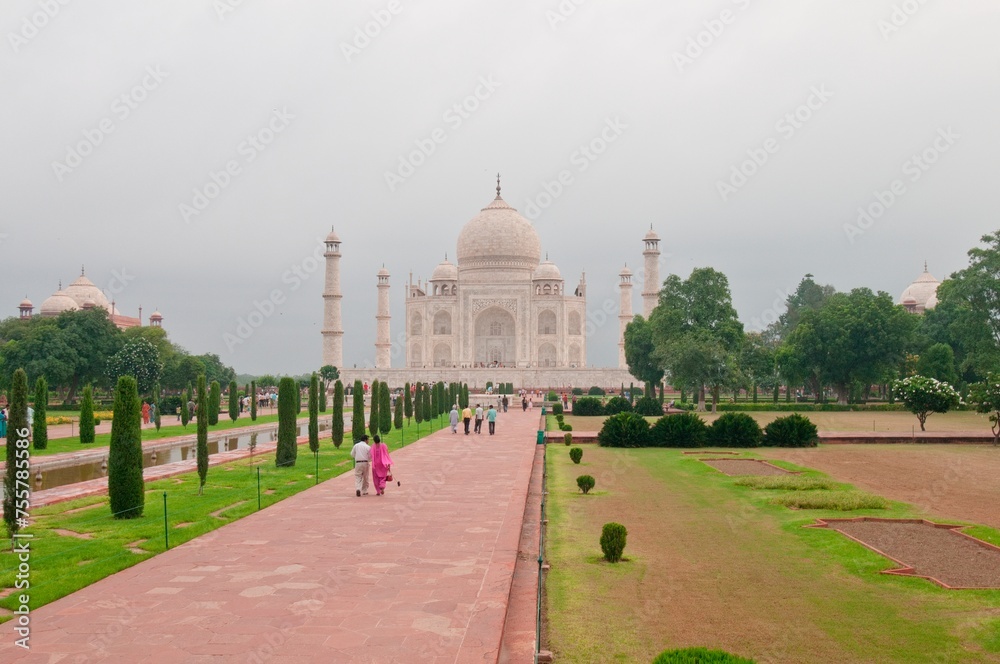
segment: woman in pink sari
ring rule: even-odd
[[[373,444],[371,450],[371,469],[374,485],[376,489],[376,495],[383,495],[392,463],[386,444],[382,443],[379,436],[375,435],[373,439]]]

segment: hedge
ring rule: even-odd
[[[753,660],[737,656],[721,651],[702,648],[688,648],[686,649],[664,651],[653,660],[653,664],[755,664]]]
[[[598,441],[601,446],[608,447],[625,447],[632,448],[649,446],[649,424],[643,416],[630,412],[624,412],[608,417],[598,435]]]
[[[599,399],[592,397],[582,397],[573,405],[572,414],[579,416],[600,416],[605,414],[603,403]]]

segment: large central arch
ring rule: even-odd
[[[517,362],[516,324],[514,316],[508,311],[499,307],[491,307],[481,312],[475,319],[474,360],[476,365],[488,365],[495,362],[507,366],[515,366]]]

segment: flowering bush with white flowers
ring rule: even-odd
[[[893,382],[893,391],[897,398],[904,403],[907,409],[918,417],[922,431],[925,431],[925,423],[928,416],[932,412],[943,413],[962,404],[960,395],[950,384],[928,377],[917,375]]]
[[[162,366],[157,348],[150,342],[143,338],[137,338],[125,343],[121,350],[108,360],[107,374],[114,384],[122,376],[132,376],[136,380],[139,393],[143,394],[148,393],[159,379],[162,372]]]
[[[986,381],[971,385],[969,398],[970,402],[979,413],[988,414],[991,423],[994,436],[994,445],[1000,444],[1000,374],[989,373]]]

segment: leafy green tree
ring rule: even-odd
[[[378,380],[373,380],[370,389],[371,397],[370,401],[369,420],[368,426],[369,434],[373,436],[379,432],[379,408],[380,404],[379,389],[380,384]]]
[[[219,418],[219,412],[221,409],[221,387],[219,381],[212,381],[210,389],[208,408],[208,421],[209,425],[214,426],[218,424]]]
[[[93,404],[93,391],[91,385],[84,386],[81,401],[81,411],[79,423],[79,428],[80,442],[83,444],[89,444],[95,442],[94,402]]]
[[[829,297],[836,292],[832,285],[820,285],[815,282],[812,274],[806,274],[800,282],[795,292],[786,299],[786,310],[779,318],[764,334],[765,338],[769,341],[782,341],[795,329],[802,314],[806,311],[819,309]]]
[[[3,514],[8,534],[12,539],[20,527],[17,520],[18,512],[18,496],[25,497],[30,491],[30,470],[20,465],[21,460],[30,458],[29,441],[29,424],[27,415],[28,395],[27,373],[22,369],[17,369],[12,373],[6,437],[6,464],[4,480]],[[19,480],[23,488],[20,492],[17,485]]]
[[[403,429],[403,407],[404,401],[402,397],[398,397],[396,400],[393,423],[393,427],[397,430]]]
[[[250,413],[251,421],[256,421],[257,417],[257,404],[258,400],[257,391],[257,386],[256,381],[252,381],[251,386]]]
[[[120,377],[126,375],[133,376],[136,380],[140,394],[149,393],[161,376],[162,366],[157,348],[149,340],[140,337],[125,343],[121,348],[108,362],[108,376],[113,383]]]
[[[379,431],[383,436],[389,433],[392,427],[392,412],[390,391],[387,383],[383,382],[380,385],[380,390],[379,397],[380,401],[379,408]]]
[[[13,372],[18,368],[23,368],[27,374],[36,376],[43,375],[56,387],[64,387],[68,389],[74,378],[74,368],[78,362],[77,352],[67,341],[67,335],[56,319],[36,317],[29,320],[9,319],[15,321],[17,325],[4,324],[0,341],[0,385],[5,387],[10,386]]]
[[[637,315],[626,327],[624,335],[626,361],[631,375],[647,383],[655,385],[660,384],[664,376],[664,372],[655,356],[655,345],[653,339],[653,331],[650,323],[641,316]]]
[[[319,374],[325,383],[330,383],[340,378],[339,370],[335,367],[331,365],[325,365],[319,370]]]
[[[66,342],[75,353],[77,359],[66,400],[72,402],[79,384],[100,383],[105,376],[105,372],[109,359],[115,355],[121,347],[122,339],[121,331],[108,319],[108,312],[99,306],[88,310],[64,312],[57,317],[57,324],[64,331]]]
[[[228,408],[230,420],[234,422],[239,418],[239,394],[237,384],[235,380],[229,382]]]
[[[197,408],[196,414],[197,426],[197,448],[196,457],[199,480],[198,495],[202,495],[204,486],[206,482],[209,465],[208,436],[209,418],[208,414],[210,398],[206,386],[206,377],[203,375],[198,377]]]
[[[916,369],[919,375],[926,376],[954,385],[958,380],[958,375],[955,368],[955,355],[952,347],[944,343],[936,343],[925,349],[919,356]]]
[[[277,438],[276,459],[276,467],[295,466],[297,454],[297,412],[298,389],[294,379],[287,377],[280,380],[278,391],[278,414],[279,422]]]
[[[406,381],[404,388],[404,414],[408,423],[413,415],[414,410],[413,407],[413,402],[411,392],[411,384]]]
[[[969,403],[975,407],[977,413],[988,414],[994,436],[994,446],[1000,444],[1000,373],[990,373],[985,381],[970,385]]]
[[[144,509],[144,488],[141,437],[141,412],[137,384],[132,376],[123,376],[118,379],[115,395],[108,462],[108,491],[111,511],[114,518],[127,519],[142,517]]]
[[[957,407],[961,402],[960,395],[949,383],[939,381],[934,378],[917,375],[895,381],[892,387],[895,394],[904,404],[908,410],[917,416],[922,431],[925,431],[925,423],[929,413],[944,413],[953,408]]]
[[[310,452],[317,453],[319,449],[319,428],[318,424],[319,404],[319,381],[317,373],[313,373],[310,380],[308,402],[308,413],[309,417],[308,430]]]
[[[334,446],[339,449],[343,442],[344,438],[344,390],[342,382],[338,378],[334,385],[332,424],[331,422],[332,439]]]
[[[178,350],[163,360],[162,383],[169,390],[182,390],[185,386],[197,381],[198,376],[204,374],[206,370],[205,364],[201,360],[186,353]]]
[[[217,382],[220,384],[227,384],[236,377],[236,373],[234,369],[224,364],[221,359],[217,354],[205,354],[196,356],[205,366],[205,370],[206,380],[210,382]]]
[[[365,433],[364,407],[365,409],[363,385],[361,380],[355,380],[352,392],[353,411],[352,414],[352,426],[351,430],[353,443],[357,443]]]
[[[34,417],[32,433],[32,442],[34,449],[39,450],[46,449],[48,440],[47,427],[48,386],[44,377],[39,376],[36,382],[36,386],[34,398]]]
[[[778,381],[776,366],[775,348],[765,337],[762,333],[754,332],[746,335],[744,344],[741,349],[738,359],[740,375],[745,385],[751,389],[753,402],[758,402],[758,388],[769,390],[776,386]]]

